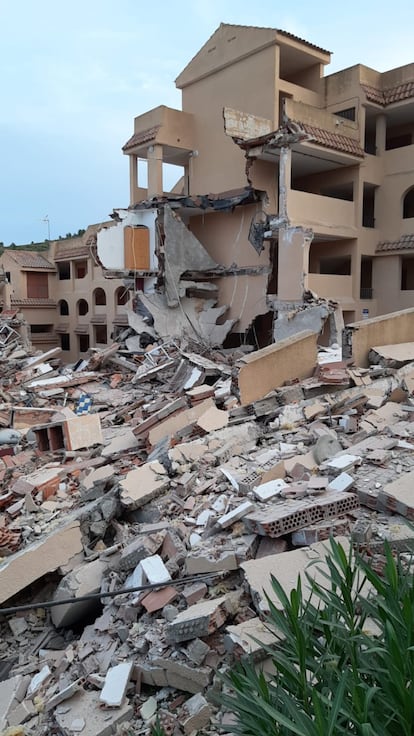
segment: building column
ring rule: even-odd
[[[385,152],[386,148],[386,118],[385,114],[381,114],[377,117],[376,124],[376,143],[377,155],[381,155]]]
[[[291,161],[292,153],[290,147],[284,146],[280,150],[279,169],[279,205],[278,220],[285,224],[288,224],[288,196],[291,186]]]
[[[129,164],[130,182],[130,204],[131,206],[135,204],[135,196],[136,189],[138,185],[138,160],[136,155],[133,154],[129,156],[130,166]]]
[[[162,173],[163,153],[163,147],[159,144],[153,144],[148,149],[148,198],[151,198],[155,196],[163,196],[163,177]]]

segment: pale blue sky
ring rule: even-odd
[[[180,107],[180,97],[173,80],[221,22],[283,28],[335,53],[328,73],[360,62],[382,71],[414,61],[413,35],[414,21],[414,4],[412,0],[376,1],[369,0],[277,2],[270,0],[228,2],[224,0],[190,3],[159,0],[153,4],[136,0],[36,0],[0,0],[0,53],[2,76],[0,115],[0,242],[21,244],[45,239],[48,225],[41,220],[48,214],[52,239],[106,219],[113,208],[128,206],[128,162],[120,148],[133,132],[133,117],[159,104]]]

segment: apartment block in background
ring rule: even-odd
[[[89,348],[107,345],[116,331],[128,324],[126,311],[130,296],[130,291],[122,279],[106,279],[96,256],[96,231],[110,227],[112,222],[89,227],[83,236],[52,241],[47,251],[38,252],[21,249],[6,249],[0,259],[7,281],[6,289],[2,292],[3,308],[20,309],[30,327],[31,339],[34,348],[46,350],[59,345],[62,349],[64,362],[71,363],[86,355]]]

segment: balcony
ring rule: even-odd
[[[386,176],[396,174],[400,174],[403,172],[412,171],[414,168],[414,144],[385,151],[384,154],[384,172]]]
[[[288,216],[292,224],[312,228],[316,234],[326,235],[332,237],[343,237],[352,238],[357,236],[357,230],[355,226],[355,202],[333,198],[291,189],[288,193]]]
[[[307,280],[309,289],[314,292],[320,297],[333,299],[342,302],[348,302],[353,300],[352,287],[352,276],[343,275],[319,274],[309,273]]]
[[[193,115],[182,111],[161,105],[135,118],[134,123],[134,133],[122,148],[125,154],[138,156],[142,158],[148,158],[148,149],[155,145],[161,145],[163,149],[163,162],[178,165],[185,165],[188,160],[188,155],[195,148],[194,141],[194,130]]]

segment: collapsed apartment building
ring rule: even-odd
[[[409,233],[408,177],[392,168],[402,154],[396,135],[407,159],[412,152],[408,122],[412,86],[395,89],[409,68],[384,75],[359,67],[323,79],[320,68],[330,60],[327,52],[280,31],[223,25],[177,79],[183,90],[183,112],[160,108],[136,119],[134,136],[124,149],[131,158],[131,206],[114,212],[113,222],[97,228],[87,245],[97,273],[120,280],[116,339],[84,352],[71,368],[63,345],[39,354],[32,349],[26,322],[14,308],[0,314],[0,736],[97,736],[149,734],[158,717],[167,735],[231,733],[235,717],[217,706],[221,671],[247,656],[272,677],[265,645],[274,638],[265,625],[272,573],[288,592],[300,574],[324,569],[330,535],[366,553],[378,571],[384,563],[384,539],[395,552],[413,552],[414,394],[414,308],[397,300],[390,305],[409,307],[384,315],[386,293],[379,288],[387,270],[390,297],[410,298]],[[370,211],[363,178],[374,169],[379,198],[398,179],[395,197],[405,197],[402,221],[382,222],[380,235],[399,239],[378,246],[379,229],[361,226],[359,217]],[[162,180],[164,161],[184,166],[184,192],[164,194]],[[62,244],[62,273],[83,280],[86,250],[69,252]],[[136,178],[139,157],[148,159],[148,189],[138,190]],[[246,85],[253,64],[252,110],[243,113]],[[322,108],[344,105],[345,98],[356,110],[344,117]],[[302,191],[292,174],[299,162],[302,185],[319,191]],[[334,348],[322,346],[334,338],[343,345],[342,361]],[[302,94],[302,118],[288,111]],[[107,305],[96,303],[96,315],[103,325]],[[250,330],[257,351],[245,350]],[[270,98],[255,80],[269,81]],[[336,120],[343,120],[347,135],[337,133]],[[382,154],[372,154],[373,135]],[[333,188],[321,194],[327,180]]]
[[[321,342],[336,342],[338,329],[344,324],[411,306],[413,286],[414,204],[414,64],[381,74],[361,65],[323,77],[331,53],[284,31],[222,24],[177,78],[176,85],[182,92],[182,110],[160,106],[135,118],[133,135],[122,148],[130,160],[130,206],[113,214],[118,227],[97,233],[97,253],[108,273],[128,276],[144,294],[145,305],[150,311],[154,289],[166,298],[155,297],[155,310],[163,304],[202,333],[193,312],[202,313],[202,324],[219,323],[226,347],[247,341],[259,347],[308,328],[322,333]],[[165,193],[165,179],[172,165],[183,174],[171,193]],[[204,309],[188,299],[201,295],[206,301]],[[320,297],[309,311],[309,298]]]

